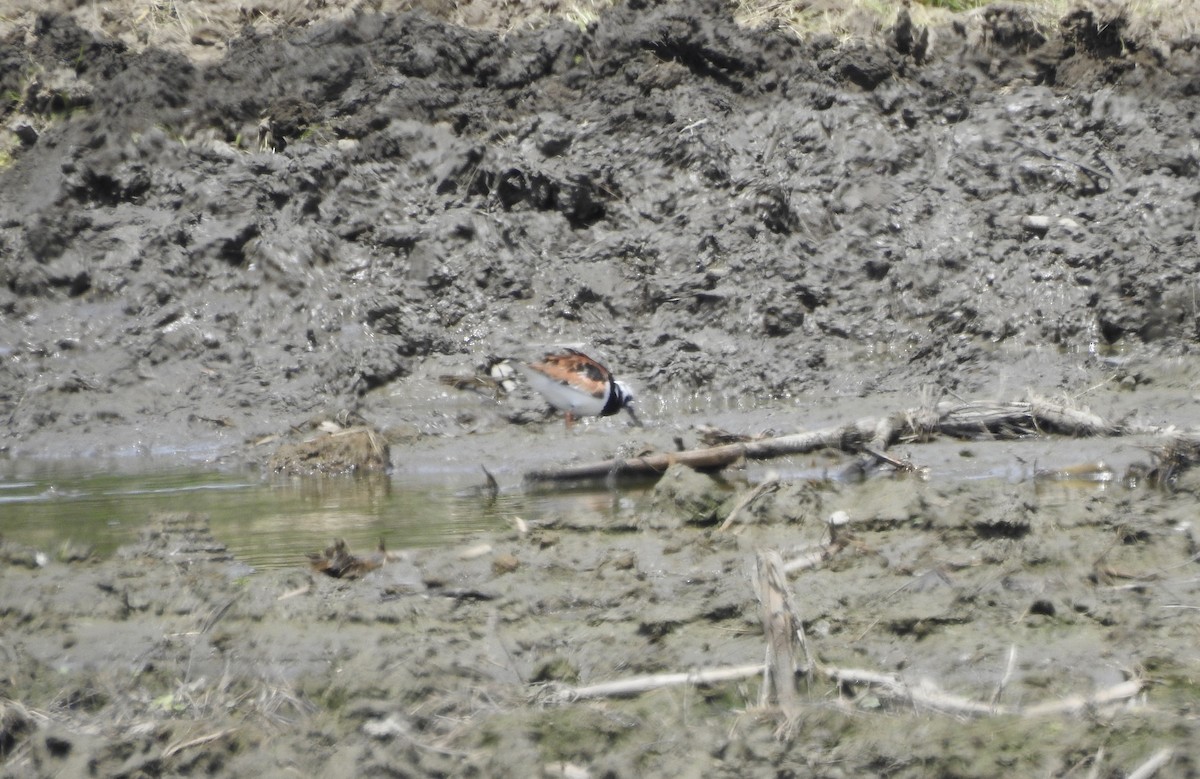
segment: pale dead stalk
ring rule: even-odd
[[[223,738],[235,732],[237,728],[230,728],[222,730],[169,746],[165,749],[162,755],[163,759],[167,759],[184,750],[212,742]]]
[[[1165,766],[1173,759],[1174,751],[1172,748],[1164,748],[1153,755],[1144,763],[1128,775],[1127,779],[1149,779],[1155,775],[1159,769]]]

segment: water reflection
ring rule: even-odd
[[[345,538],[351,549],[371,549],[382,539],[389,549],[445,544],[477,531],[506,528],[511,517],[531,513],[525,495],[501,495],[493,499],[456,485],[427,480],[412,485],[383,475],[355,478],[263,479],[254,471],[222,471],[108,472],[57,465],[40,467],[7,463],[8,471],[0,470],[0,537],[52,553],[66,542],[93,546],[99,555],[109,555],[122,544],[133,542],[149,516],[160,512],[193,511],[210,515],[213,534],[241,561],[255,568],[286,567],[303,563],[307,552],[320,550],[337,537]]]

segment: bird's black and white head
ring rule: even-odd
[[[617,410],[624,409],[630,416],[636,425],[640,427],[642,424],[634,409],[635,396],[633,391],[628,385],[621,381],[613,380],[611,390],[615,400],[615,405]]]

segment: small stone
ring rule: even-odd
[[[1028,232],[1040,237],[1044,237],[1048,232],[1052,223],[1050,217],[1039,215],[1028,215],[1021,218],[1020,223],[1023,228]]]
[[[505,553],[497,556],[492,560],[492,567],[493,573],[497,576],[513,572],[520,567],[520,562],[514,555]]]

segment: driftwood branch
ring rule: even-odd
[[[760,606],[760,617],[767,640],[767,658],[764,664],[764,683],[762,689],[763,705],[768,704],[771,691],[788,725],[797,721],[801,707],[795,680],[797,665],[797,644],[805,645],[802,624],[791,597],[791,592],[779,553],[774,550],[761,550],[757,555],[754,579]],[[805,672],[808,670],[806,657]]]
[[[908,704],[918,709],[950,715],[976,717],[1006,715],[1037,717],[1077,714],[1090,708],[1109,706],[1134,698],[1143,690],[1145,683],[1141,680],[1129,680],[1087,695],[1078,695],[1023,707],[994,705],[990,702],[976,701],[944,691],[929,683],[910,685],[896,675],[860,669],[848,669],[818,665],[815,670],[823,677],[845,687],[866,686],[880,699]],[[764,662],[747,665],[635,677],[580,687],[554,687],[550,697],[553,702],[568,703],[585,699],[609,697],[625,697],[672,686],[714,684],[751,678],[768,672]]]
[[[1123,430],[1121,426],[1107,421],[1095,413],[1036,398],[1026,401],[998,402],[939,403],[936,431],[946,436],[966,438],[1011,438],[1043,433],[1055,433],[1078,437],[1121,434]]]
[[[665,452],[630,458],[620,458],[557,469],[528,472],[525,477],[526,481],[535,482],[576,481],[625,476],[658,476],[673,464],[681,464],[701,471],[722,469],[743,458],[761,460],[831,448],[854,450],[873,435],[875,420],[865,420],[840,427],[773,438],[742,442],[679,452]]]
[[[566,482],[628,477],[656,477],[673,465],[679,464],[703,471],[720,470],[741,460],[762,460],[831,448],[854,453],[869,453],[874,459],[884,458],[883,451],[899,440],[924,440],[935,434],[968,439],[1007,439],[1052,433],[1077,437],[1157,432],[1152,429],[1134,429],[1108,421],[1094,413],[1041,399],[1035,398],[1025,401],[997,402],[941,402],[930,408],[912,410],[879,418],[867,418],[826,429],[675,452],[664,452],[629,458],[620,458],[553,469],[531,471],[524,476],[527,482]]]

